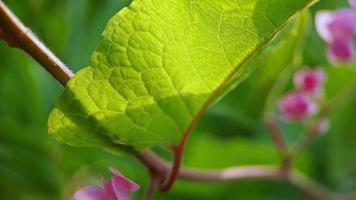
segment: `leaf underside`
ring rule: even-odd
[[[310,4],[313,0],[296,0],[292,1],[280,0],[134,0],[130,6],[122,10],[111,19],[104,32],[102,40],[92,56],[92,64],[77,73],[68,84],[57,105],[49,117],[49,133],[61,142],[76,146],[99,146],[109,149],[116,144],[141,149],[159,145],[172,145],[178,143],[182,135],[196,118],[219,93],[233,76],[244,76],[244,70],[240,71],[241,66],[270,40],[293,15]]]

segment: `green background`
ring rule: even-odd
[[[147,174],[144,168],[131,157],[116,157],[97,149],[73,148],[60,144],[48,136],[46,123],[48,116],[63,88],[34,61],[19,50],[8,48],[4,42],[0,43],[0,199],[14,200],[68,199],[75,188],[91,183],[98,183],[99,174],[109,178],[108,165],[116,166],[126,175],[141,184],[142,188],[134,197],[139,200],[147,183]],[[284,67],[296,68],[304,65],[322,65],[329,73],[328,83],[326,87],[327,96],[331,98],[350,83],[355,76],[349,68],[337,68],[329,66],[324,55],[324,44],[315,33],[312,16],[317,10],[338,8],[346,5],[346,1],[330,0],[323,0],[312,8],[312,13],[306,13],[304,18],[287,26],[279,38],[290,38],[280,41],[278,36],[272,45],[272,54],[268,49],[261,53],[261,60],[256,58],[252,64],[264,66],[255,71],[252,76],[228,95],[220,102],[211,107],[199,123],[188,144],[184,165],[205,168],[219,168],[234,165],[263,164],[279,164],[280,159],[269,138],[262,121],[263,107],[270,89]],[[127,5],[129,1],[115,0],[29,0],[27,1],[5,1],[33,32],[59,56],[73,71],[77,71],[90,63],[90,56],[98,43],[101,33],[107,22],[122,6]],[[356,190],[356,100],[352,99],[339,107],[331,116],[331,129],[326,135],[319,138],[298,157],[296,166],[322,184],[334,190],[341,192]],[[252,181],[244,181],[236,183],[216,184],[191,183],[179,181],[169,194],[157,194],[155,199],[253,199],[260,200],[305,199],[298,191],[282,182]],[[300,126],[292,124],[283,127],[290,143],[298,137]],[[296,35],[288,35],[293,26],[296,27]],[[285,52],[295,47],[290,55]],[[291,83],[287,83],[286,89],[291,88]]]

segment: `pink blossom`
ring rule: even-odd
[[[336,39],[331,43],[330,43],[327,50],[327,54],[328,58],[331,63],[346,62],[351,62],[356,60],[355,50],[352,42],[347,41],[343,40]]]
[[[351,7],[356,8],[356,0],[348,0]]]
[[[102,188],[94,185],[90,185],[82,188],[78,191],[72,196],[71,200],[128,200],[130,193],[131,193],[139,189],[139,185],[138,185],[127,178],[114,168],[110,167],[110,170],[115,176],[108,180],[102,180]]]
[[[316,113],[317,111],[317,104],[314,103],[305,93],[301,92],[291,92],[281,98],[278,104],[278,108],[282,119],[289,121],[298,121],[303,120],[309,116]]]
[[[309,94],[316,95],[320,95],[321,91],[325,78],[325,73],[322,69],[318,68],[316,69],[306,68],[297,72],[294,76],[294,83],[297,89],[298,89]]]
[[[356,60],[356,57],[353,43],[356,35],[356,10],[352,9],[342,9],[335,11],[322,11],[318,12],[315,19],[317,31],[320,36],[328,45],[328,57],[329,61],[333,63],[344,62],[352,62]]]
[[[319,120],[313,125],[311,130],[312,134],[319,135],[326,133],[329,129],[329,123],[328,119],[326,119],[324,118]]]

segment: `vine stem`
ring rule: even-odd
[[[185,168],[180,168],[181,157],[176,160],[180,163],[171,164],[149,151],[141,153],[131,152],[150,172],[152,177],[150,185],[146,194],[146,200],[150,200],[159,183],[167,177],[173,167],[168,183],[173,181],[177,178],[184,180],[202,182],[214,182],[237,181],[249,179],[263,179],[275,181],[284,181],[297,188],[313,200],[325,200],[334,199],[333,193],[324,187],[300,173],[294,171],[290,173],[284,173],[281,168],[274,166],[254,166],[234,167],[225,169],[208,171]],[[64,86],[73,77],[73,73],[27,28],[20,21],[1,0],[0,1],[0,39],[4,40],[12,47],[18,48],[24,51],[34,59],[52,75],[57,80]],[[181,140],[180,147],[180,151],[183,152],[185,143],[189,135],[189,133]],[[349,197],[341,196],[337,196],[338,199],[349,200],[356,198],[350,195]],[[284,148],[282,142],[279,146]],[[271,127],[274,131],[273,123]],[[174,169],[174,165],[179,167]]]
[[[185,168],[184,167],[179,171],[178,178],[183,180],[207,183],[210,182],[228,182],[246,180],[256,180],[285,181],[299,190],[312,200],[322,200],[345,199],[349,199],[342,196],[338,197],[326,188],[314,181],[310,179],[301,173],[294,171],[290,173],[285,173],[279,166],[271,166],[257,165],[255,166],[242,166],[216,170],[201,170]],[[172,164],[163,160],[153,153],[148,151],[135,155],[149,170],[157,170],[163,174],[168,174],[172,166]]]
[[[178,146],[174,146],[173,148],[174,158],[173,166],[172,167],[171,172],[168,178],[163,184],[161,187],[161,191],[164,192],[166,192],[170,190],[170,189],[173,185],[179,174],[180,168],[181,168],[181,164],[184,154],[185,146],[191,132],[194,126],[194,123],[192,123],[188,128],[186,132],[184,133],[182,138]]]
[[[150,182],[144,197],[144,200],[149,200],[153,199],[153,195],[160,185],[162,181],[162,177],[161,174],[154,171],[151,171],[150,174]]]
[[[9,45],[9,46],[18,48],[24,51],[28,54],[34,59],[59,81],[63,86],[67,83],[73,75],[73,74],[60,59],[57,58],[41,41],[17,18],[5,4],[4,2],[0,0],[0,37],[6,41]]]
[[[286,155],[288,151],[288,147],[282,132],[279,126],[278,127],[278,123],[272,116],[268,115],[265,120],[265,123],[268,130],[268,132],[274,144],[281,155],[284,156]]]

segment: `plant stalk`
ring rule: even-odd
[[[16,16],[5,4],[3,1],[0,1],[0,37],[7,42],[9,46],[21,49],[29,55],[39,63],[43,67],[59,82],[64,86],[69,81],[73,74],[60,59],[59,59],[37,38]]]

